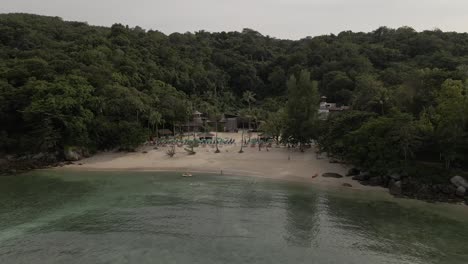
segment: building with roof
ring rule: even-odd
[[[347,111],[351,109],[351,107],[347,106],[337,106],[337,104],[335,103],[331,103],[327,102],[327,97],[323,96],[322,96],[318,111],[319,117],[319,119],[324,120],[328,119],[328,115],[329,117],[330,113],[335,112]]]

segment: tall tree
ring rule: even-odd
[[[318,127],[317,128],[319,96],[318,89],[318,83],[310,79],[310,72],[303,70],[301,70],[298,81],[293,74],[287,82],[288,92],[288,101],[286,105],[286,113],[287,117],[286,126],[283,137],[291,142],[299,144],[301,151],[304,151],[304,144],[310,143],[311,139],[315,138]]]
[[[451,162],[460,156],[460,146],[463,145],[463,139],[465,138],[466,134],[468,116],[466,115],[468,107],[468,91],[462,81],[457,81],[449,79],[443,83],[436,100],[437,104],[436,110],[437,116],[437,125],[435,131],[438,144],[441,155],[445,161],[445,165],[448,170],[451,166]]]

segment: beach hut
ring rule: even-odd
[[[198,111],[194,111],[192,114],[192,120],[179,124],[182,129],[186,132],[195,132],[202,131],[203,127],[206,126],[206,125],[208,118],[202,113]]]
[[[162,136],[169,136],[173,135],[173,132],[171,130],[167,129],[160,129],[158,132],[159,135]]]

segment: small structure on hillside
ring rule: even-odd
[[[224,131],[227,132],[238,132],[239,118],[237,115],[228,114],[224,114],[224,118],[223,118],[225,122]]]
[[[185,132],[198,132],[203,130],[202,128],[207,125],[208,118],[202,113],[198,111],[194,111],[192,115],[192,120],[188,121],[185,123],[180,124],[180,125]]]
[[[349,106],[337,106],[337,104],[335,103],[331,103],[327,102],[327,97],[322,95],[320,105],[318,110],[319,118],[319,119],[324,120],[326,120],[328,117],[330,113],[335,112],[347,111],[351,109]]]
[[[232,114],[224,114],[224,118],[220,121],[224,121],[224,131],[227,132],[238,132],[239,130],[246,129],[256,130],[258,129],[258,125],[254,120],[253,118],[243,117],[238,115]]]

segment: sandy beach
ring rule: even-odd
[[[220,153],[215,153],[215,147],[209,146],[195,148],[196,154],[190,155],[181,147],[176,147],[176,155],[172,158],[166,155],[167,147],[160,147],[156,149],[152,146],[144,146],[133,153],[111,152],[99,153],[91,157],[61,168],[67,170],[127,170],[150,171],[175,171],[196,173],[197,172],[206,172],[226,175],[253,176],[292,181],[299,181],[326,186],[359,189],[386,190],[379,187],[364,186],[354,181],[350,177],[336,178],[321,177],[323,173],[337,173],[345,176],[348,169],[344,164],[330,163],[326,157],[317,157],[312,148],[303,153],[296,149],[272,147],[268,151],[264,148],[259,151],[258,147],[244,147],[244,153],[239,153],[241,137],[241,133],[218,133],[218,138],[235,138],[238,143],[231,145],[219,145]],[[343,187],[343,183],[349,183],[353,187]]]

